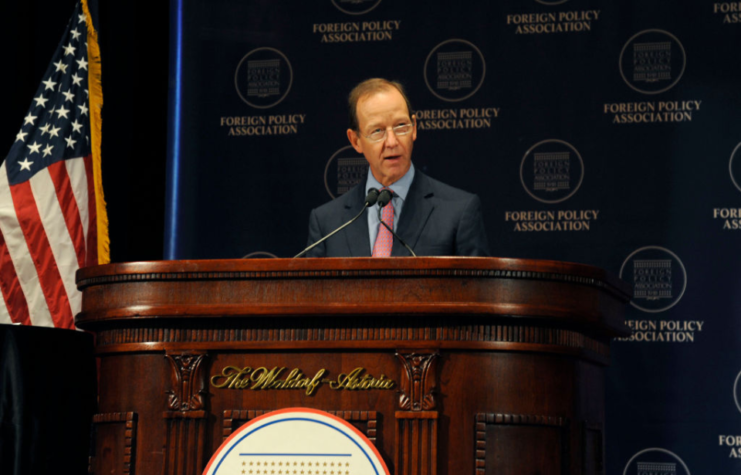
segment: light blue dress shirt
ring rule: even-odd
[[[393,228],[395,232],[398,227],[399,218],[403,209],[403,205],[408,193],[414,177],[415,171],[414,166],[412,163],[410,168],[406,174],[396,182],[388,186],[394,193],[391,203],[386,206],[393,205],[395,211]],[[377,237],[380,225],[378,213],[379,207],[377,204],[367,209],[367,215],[370,243],[370,249],[372,254],[375,241]],[[369,169],[365,187],[366,195],[371,188],[376,188],[379,190],[384,187],[375,178]]]

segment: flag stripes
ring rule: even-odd
[[[66,224],[66,228],[70,235],[71,241],[76,258],[78,268],[85,266],[85,246],[84,233],[79,210],[71,185],[65,162],[58,162],[47,167],[58,199],[60,210]]]
[[[5,310],[0,312],[0,323],[49,324],[59,327],[72,328],[73,315],[81,310],[81,294],[77,289],[74,279],[76,270],[87,264],[85,234],[90,232],[90,195],[85,177],[85,158],[76,158],[53,164],[35,175],[27,182],[9,187],[12,207],[6,206],[0,210],[5,226],[0,226],[0,240],[6,233],[3,228],[21,230],[10,236],[20,244],[24,240],[23,246],[12,245],[10,249],[20,249],[28,252],[16,252],[18,262],[11,256],[4,238],[0,245],[0,273]],[[30,320],[29,309],[16,269],[20,275],[33,279],[38,279],[46,309],[45,314],[51,312],[56,318],[42,318],[43,323]],[[6,196],[0,196],[3,203],[8,203],[6,185],[0,181],[0,194],[4,188]],[[34,315],[40,301],[37,295],[31,309]],[[4,163],[0,173],[4,174]],[[71,176],[75,177],[74,187]],[[14,309],[12,315],[8,308]]]
[[[9,304],[9,299],[5,299],[6,305],[11,316],[11,320],[16,322],[23,318],[24,313],[31,315],[31,309],[34,309],[29,322],[34,325],[53,326],[53,321],[41,287],[38,283],[38,276],[35,265],[15,211],[14,202],[8,181],[6,167],[7,161],[0,166],[0,232],[4,238],[7,250],[13,264],[14,280],[3,280],[4,298],[6,284],[13,285],[18,282],[26,301],[26,306],[17,308]],[[11,273],[3,265],[3,272]],[[16,299],[14,303],[19,303],[21,299]]]

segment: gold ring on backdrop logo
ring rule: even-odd
[[[260,47],[250,51],[241,59],[237,66],[234,79],[236,91],[241,99],[251,107],[259,109],[268,109],[282,102],[290,91],[293,80],[293,72],[291,64],[287,57],[279,50],[269,47]]]
[[[622,475],[649,473],[653,475],[691,475],[687,466],[683,460],[676,454],[666,449],[660,448],[648,448],[638,452],[628,461]]]
[[[552,6],[559,5],[565,3],[570,0],[534,0],[538,3],[545,5]]]
[[[557,139],[549,139],[538,142],[527,150],[522,159],[520,169],[520,177],[521,183],[526,192],[534,199],[543,203],[552,204],[563,202],[573,196],[581,186],[584,176],[584,163],[581,155],[575,147],[567,142]]]
[[[486,74],[486,65],[484,57],[480,50],[471,42],[461,39],[450,39],[440,43],[432,49],[426,58],[423,73],[425,82],[429,90],[435,97],[448,102],[460,102],[475,95],[482,85]]]
[[[664,30],[656,29],[646,29],[632,36],[624,45],[619,56],[619,68],[621,76],[627,85],[632,89],[643,94],[657,94],[667,91],[676,85],[683,75],[686,67],[686,53],[682,44],[676,36]]]
[[[369,164],[362,154],[357,153],[352,146],[348,145],[339,149],[330,157],[325,166],[324,175],[325,188],[331,198],[333,199],[343,194],[366,180]]]
[[[269,252],[265,251],[255,251],[251,253],[244,256],[244,259],[257,258],[277,258],[278,256]]]
[[[737,159],[739,154],[741,156],[741,141],[734,149],[731,155],[729,163],[729,171],[732,182],[737,189],[741,192],[741,159]]]
[[[381,0],[332,0],[333,5],[342,12],[351,15],[363,15],[375,9],[381,2]]]
[[[679,257],[668,249],[658,246],[645,246],[634,251],[626,258],[621,267],[619,273],[619,278],[634,286],[634,296],[630,303],[634,307],[644,312],[651,313],[658,313],[666,311],[673,307],[682,299],[687,287],[687,274],[685,266]]]

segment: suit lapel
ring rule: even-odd
[[[346,228],[343,233],[346,237],[349,250],[352,257],[371,257],[370,244],[367,216],[364,214],[354,223]],[[346,204],[342,221],[343,223],[348,221],[357,215],[363,207],[365,198],[364,181],[348,192],[352,194]]]
[[[418,170],[415,170],[415,176],[404,204],[397,229],[397,233],[413,250],[417,242],[434,207],[430,199],[434,194],[425,175]],[[399,241],[395,239],[392,250],[392,256],[409,256],[409,253]]]

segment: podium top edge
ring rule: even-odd
[[[614,292],[630,298],[632,291],[629,285],[610,272],[595,266],[584,264],[550,260],[485,257],[404,257],[380,258],[362,257],[358,258],[276,258],[150,261],[116,263],[83,268],[77,271],[77,285],[82,288],[104,277],[135,275],[145,278],[150,275],[153,280],[190,275],[194,278],[229,278],[232,273],[234,278],[240,278],[247,272],[251,278],[300,277],[340,277],[384,275],[417,276],[441,274],[454,274],[459,270],[461,276],[480,277],[546,278],[554,275],[579,277],[601,282]]]

